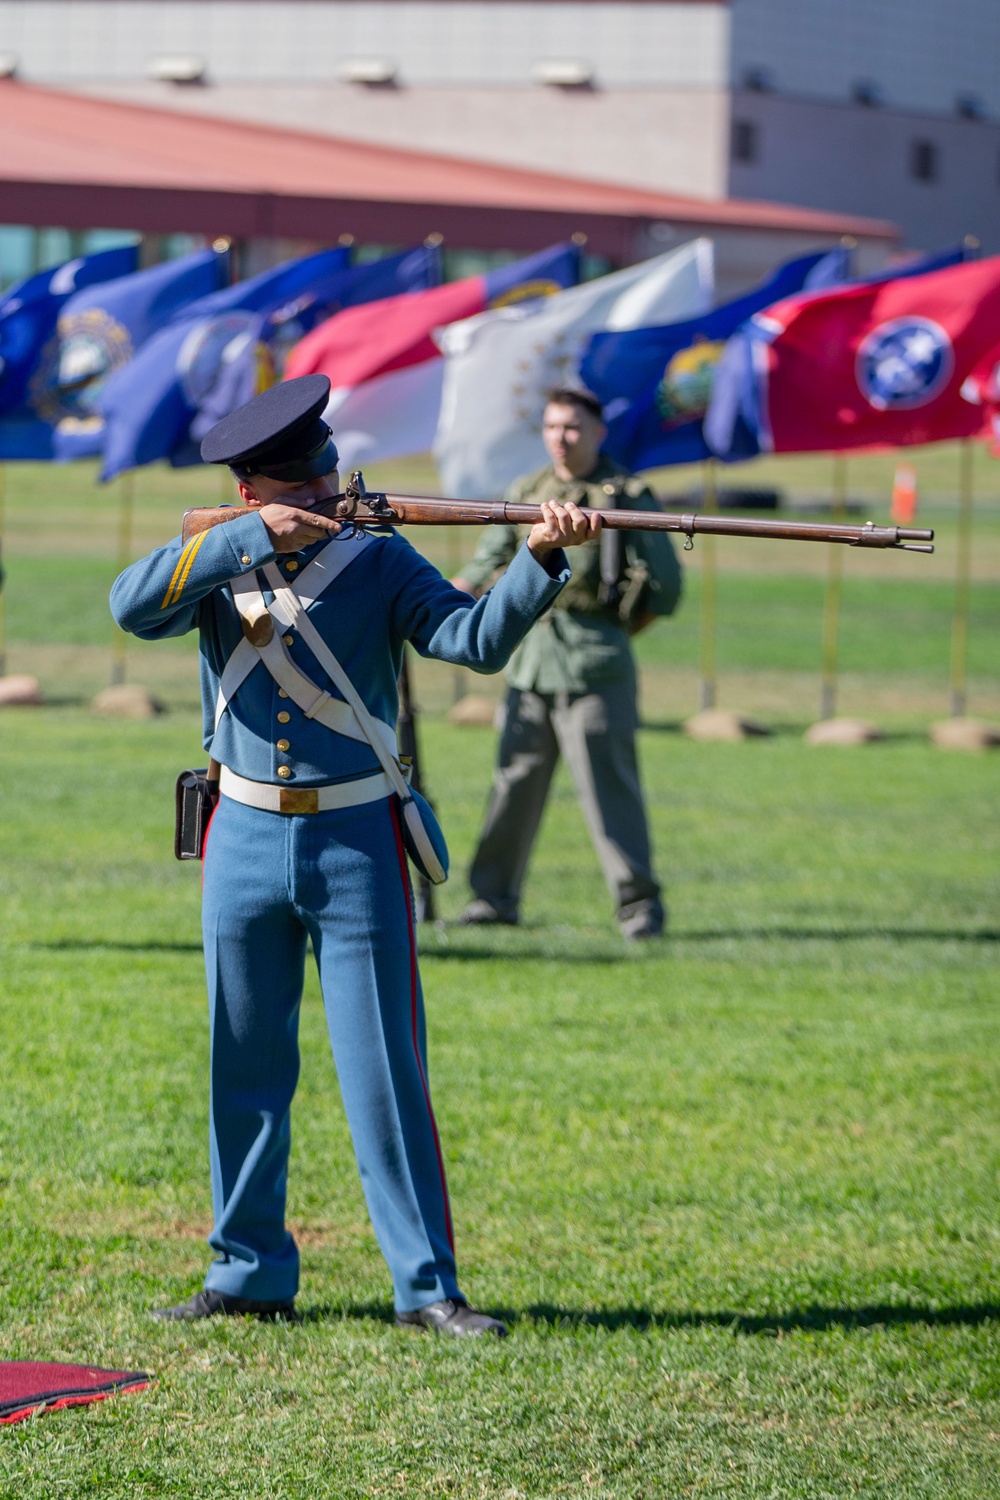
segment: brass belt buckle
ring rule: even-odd
[[[319,809],[318,788],[289,788],[281,787],[279,791],[279,812],[283,814],[295,815],[317,813]]]

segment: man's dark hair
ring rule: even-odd
[[[546,392],[545,405],[554,404],[575,406],[589,413],[597,420],[603,422],[603,412],[601,404],[597,397],[590,391],[582,388],[564,387],[555,387]]]

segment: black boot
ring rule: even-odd
[[[263,1301],[232,1296],[210,1289],[205,1289],[195,1294],[188,1302],[177,1306],[152,1310],[152,1316],[161,1321],[192,1321],[217,1316],[250,1316],[262,1321],[277,1321],[300,1322],[300,1318],[295,1309],[294,1300],[280,1301]]]
[[[397,1313],[396,1322],[398,1326],[414,1326],[455,1337],[474,1337],[489,1334],[499,1338],[507,1337],[508,1330],[503,1322],[486,1314],[476,1312],[463,1302],[453,1299],[443,1299],[409,1312]]]

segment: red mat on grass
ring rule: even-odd
[[[29,1361],[0,1362],[0,1424],[11,1423],[27,1418],[37,1411],[91,1403],[105,1398],[119,1391],[140,1389],[150,1384],[152,1377],[146,1373],[116,1371],[87,1366]]]

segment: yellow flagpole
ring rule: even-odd
[[[120,488],[120,499],[118,521],[118,573],[122,572],[131,560],[133,535],[134,495],[134,471],[128,471],[122,477]],[[111,685],[122,685],[126,679],[127,634],[116,627],[112,645]]]
[[[712,708],[716,705],[717,687],[715,650],[716,638],[716,537],[707,533],[702,539],[701,565],[700,636],[700,693],[699,708],[703,710]],[[705,514],[714,514],[717,510],[716,460],[709,458],[703,464],[703,493]]]
[[[955,598],[952,625],[950,678],[950,717],[960,718],[965,716],[967,700],[967,653],[969,621],[973,508],[974,495],[973,478],[974,446],[968,438],[961,441],[959,461],[959,516]]]
[[[822,671],[820,719],[825,720],[835,717],[838,683],[839,628],[843,566],[843,546],[836,544],[829,547],[826,591],[824,605],[822,647]],[[834,523],[842,521],[846,514],[847,459],[841,452],[833,455],[833,483],[832,510]]]
[[[5,538],[6,506],[6,465],[0,462],[0,564],[3,558]],[[3,582],[0,580],[0,678],[6,674],[5,597],[4,593]]]

